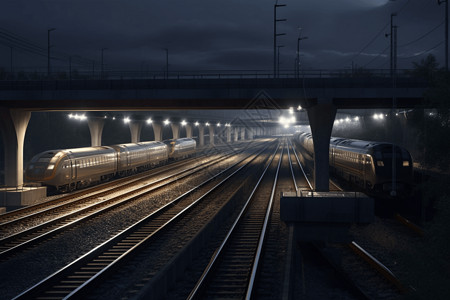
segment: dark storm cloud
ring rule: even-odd
[[[177,0],[158,1],[88,0],[15,0],[3,1],[0,13],[0,27],[43,47],[44,51],[40,56],[15,48],[13,61],[15,68],[36,67],[46,68],[47,28],[57,28],[51,34],[53,51],[82,56],[100,62],[100,48],[108,48],[105,53],[105,62],[111,69],[132,69],[145,68],[157,71],[163,70],[165,65],[165,48],[169,48],[170,70],[203,69],[272,69],[273,54],[273,0],[244,1],[194,0],[189,1]],[[428,53],[434,54],[443,62],[443,25],[439,26],[444,17],[443,5],[438,6],[435,0],[399,0],[395,1],[379,0],[278,0],[288,6],[278,8],[278,18],[288,18],[287,22],[278,22],[278,32],[287,34],[278,38],[279,45],[285,45],[280,51],[281,68],[293,69],[300,26],[308,39],[301,41],[301,63],[304,68],[349,68],[352,63],[369,68],[388,67],[389,39],[383,35],[389,31],[390,13],[398,12],[395,22],[398,26],[399,61],[400,67],[409,67],[412,60],[418,60]],[[0,67],[10,68],[10,47],[0,40]],[[64,67],[68,64],[63,60],[54,62],[55,67]]]

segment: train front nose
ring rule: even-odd
[[[28,165],[28,166],[26,170],[26,177],[28,180],[39,181],[43,181],[44,179],[45,178],[50,176],[52,171],[53,170],[49,170],[48,165],[49,164],[35,163]]]

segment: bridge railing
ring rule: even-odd
[[[157,88],[164,89],[223,88],[310,88],[392,88],[392,80],[390,70],[370,70],[370,72],[351,72],[351,70],[306,70],[298,74],[294,72],[287,71],[281,72],[275,76],[270,71],[250,70],[238,71],[234,70],[226,71],[218,71],[214,70],[193,72],[184,71],[165,73],[152,73],[129,71],[110,71],[103,74],[86,74],[67,78],[63,76],[57,77],[26,77],[9,80],[0,80],[0,90],[6,91],[11,90],[104,90],[137,89],[153,89]],[[397,87],[428,87],[430,83],[422,78],[413,76],[412,72],[408,70],[399,70],[397,77]]]
[[[276,74],[269,70],[215,70],[183,71],[157,72],[129,70],[109,70],[102,72],[84,72],[74,71],[70,72],[62,71],[57,71],[50,74],[46,72],[30,71],[22,71],[14,73],[4,72],[0,73],[0,81],[20,81],[24,80],[28,81],[39,80],[78,80],[82,79],[99,80],[152,79],[232,79],[285,78],[316,78],[365,77],[380,77],[387,78],[391,77],[391,71],[388,69],[372,69],[362,70],[340,69],[327,70],[325,69],[312,69],[308,70],[302,70],[298,72],[291,70],[283,70]],[[398,76],[404,77],[412,74],[411,70],[403,69],[397,71]]]

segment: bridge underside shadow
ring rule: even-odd
[[[428,86],[422,82],[415,82],[410,79],[405,80],[399,79],[396,88],[392,88],[392,80],[384,78],[380,79],[352,80],[336,78],[306,79],[254,79],[250,79],[158,80],[95,80],[0,82],[0,105],[2,117],[2,131],[6,147],[6,163],[5,170],[8,187],[23,187],[23,139],[31,111],[132,111],[173,110],[224,109],[241,109],[245,110],[264,109],[284,109],[300,106],[307,109],[314,141],[315,157],[315,190],[320,191],[328,191],[328,159],[329,141],[336,111],[340,109],[391,108],[394,102],[397,108],[412,108],[418,105],[424,105],[424,93]],[[269,100],[270,105],[253,105],[261,93]]]

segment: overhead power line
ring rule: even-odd
[[[0,44],[11,48],[31,54],[40,56],[47,57],[47,48],[41,46],[22,37],[3,28],[0,28]],[[65,52],[59,51],[52,51],[51,59],[60,61],[65,62],[69,62],[69,60],[79,65],[91,66],[95,60],[86,58],[76,55],[69,54]]]
[[[385,49],[371,60],[363,66],[365,68],[376,60],[384,54],[390,47],[390,45],[388,45]]]
[[[442,22],[433,28],[429,31],[418,38],[407,43],[398,46],[400,47],[404,47],[412,44],[424,38],[443,25],[445,21],[443,20]]]
[[[434,46],[427,50],[425,50],[419,53],[414,54],[410,56],[404,57],[398,57],[401,59],[408,59],[420,56],[430,52],[435,49],[442,45],[445,42],[443,41],[440,42]]]

